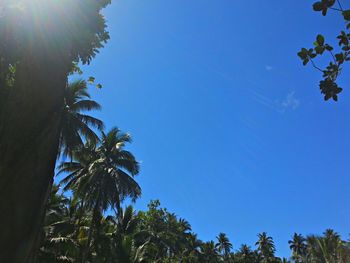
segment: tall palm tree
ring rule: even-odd
[[[93,143],[97,143],[98,137],[92,128],[96,128],[102,130],[103,126],[103,122],[100,120],[83,113],[85,111],[98,110],[102,107],[95,101],[90,99],[90,96],[87,90],[87,83],[83,80],[77,80],[67,85],[64,94],[64,104],[61,117],[61,130],[59,152],[65,155],[72,155],[74,148],[82,147],[84,143],[84,139],[92,142]]]
[[[73,158],[74,162],[66,162],[60,165],[59,172],[70,172],[62,181],[66,189],[72,189],[74,193],[84,201],[84,206],[92,211],[92,218],[88,238],[86,251],[83,258],[84,262],[90,249],[94,229],[98,230],[102,213],[109,208],[119,211],[121,202],[124,198],[129,197],[134,201],[141,195],[141,189],[133,177],[139,173],[139,165],[134,156],[128,151],[124,150],[125,143],[132,141],[130,135],[120,132],[118,128],[113,128],[107,134],[102,131],[101,141],[98,145],[94,145],[89,142],[83,148],[79,149],[73,153]]]
[[[243,244],[238,251],[235,256],[237,263],[253,263],[257,262],[257,257],[256,253],[248,246],[249,245]]]
[[[258,245],[258,250],[260,254],[262,257],[262,262],[267,262],[265,263],[273,262],[275,257],[274,258],[275,248],[274,242],[272,238],[273,237],[268,236],[266,232],[262,232],[264,233],[258,234],[258,240],[255,244],[257,247]]]
[[[214,241],[211,241],[203,243],[201,248],[202,258],[203,262],[210,263],[215,263],[219,262],[219,253],[215,245]]]
[[[305,261],[306,251],[307,247],[305,241],[307,240],[300,234],[294,233],[292,240],[289,240],[288,242],[292,251],[292,259],[297,263],[302,263]]]
[[[225,233],[218,233],[220,234],[216,237],[218,242],[216,245],[216,247],[218,250],[222,255],[225,261],[226,260],[227,260],[230,254],[230,252],[232,248],[233,247]]]
[[[92,128],[102,129],[103,125],[102,121],[83,113],[84,111],[97,110],[101,108],[97,102],[90,99],[90,96],[87,90],[87,83],[83,80],[77,80],[67,84],[67,85],[64,91],[64,104],[61,111],[60,118],[60,132],[58,158],[61,154],[64,156],[68,156],[72,157],[73,150],[83,146],[85,141],[88,141],[93,144],[97,143],[98,137]],[[45,211],[43,211],[41,226],[43,223]],[[38,248],[34,246],[33,253],[35,254]],[[47,194],[48,196],[51,192],[49,187]],[[39,240],[37,240],[35,244],[39,245]]]

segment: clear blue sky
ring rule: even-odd
[[[144,209],[150,199],[159,199],[165,207],[188,220],[203,240],[213,239],[221,231],[227,233],[236,248],[242,243],[253,245],[259,232],[266,231],[274,237],[279,255],[289,256],[287,241],[295,231],[305,234],[322,232],[327,228],[333,228],[347,238],[350,231],[350,190],[350,78],[344,76],[340,83],[345,88],[338,103],[324,102],[317,85],[321,75],[310,67],[304,68],[296,55],[301,46],[311,46],[317,33],[322,32],[333,39],[342,25],[341,20],[334,16],[324,18],[311,10],[312,1],[247,0],[243,1],[221,0],[168,0],[115,0],[105,11],[112,39],[88,68],[84,68],[86,76],[92,75],[104,86],[102,90],[92,90],[93,97],[103,105],[103,110],[95,114],[105,121],[107,127],[117,126],[133,135],[134,141],[130,148],[142,163],[142,170],[138,180],[143,189],[143,196],[136,204],[137,209]]]

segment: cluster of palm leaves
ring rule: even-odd
[[[97,220],[94,215],[94,209],[82,205],[82,200],[74,197],[68,198],[55,186],[52,191],[42,232],[40,247],[36,255],[36,263],[53,262],[130,263],[144,262],[173,263],[181,262],[186,263],[217,263],[221,262],[244,263],[285,263],[289,262],[302,263],[350,263],[350,243],[343,241],[337,233],[332,230],[326,230],[322,236],[312,235],[305,237],[296,233],[289,242],[292,253],[289,260],[275,256],[275,247],[273,239],[264,232],[258,235],[258,239],[253,249],[247,245],[243,245],[238,249],[234,249],[227,235],[223,233],[218,234],[215,241],[204,242],[198,238],[187,221],[170,212],[165,208],[160,207],[159,201],[151,201],[147,210],[136,212],[131,205],[104,213],[100,209]]]
[[[347,242],[341,239],[340,235],[331,229],[327,229],[322,236],[310,235],[306,237],[295,233],[293,237],[289,242],[292,253],[292,259],[297,263],[302,263],[306,262],[315,263],[345,263],[350,262],[350,242]]]
[[[112,128],[107,134],[103,130],[103,122],[83,112],[100,109],[100,105],[90,98],[86,81],[79,80],[67,85],[65,92],[65,101],[61,116],[61,130],[59,150],[61,156],[65,159],[69,157],[70,161],[64,161],[57,167],[59,175],[65,176],[59,183],[64,193],[58,194],[59,186],[54,186],[47,207],[42,235],[38,240],[42,247],[32,254],[33,261],[54,262],[92,262],[92,258],[99,258],[98,263],[101,257],[96,255],[104,239],[99,233],[105,229],[111,230],[113,218],[104,216],[105,211],[115,211],[116,216],[122,214],[121,204],[126,197],[134,201],[141,195],[141,188],[133,177],[139,173],[139,165],[132,153],[124,149],[126,143],[131,142],[130,134],[123,133],[117,128]],[[66,198],[63,194],[69,192],[70,199]],[[60,249],[63,253],[57,253]],[[101,135],[96,134],[97,130]]]
[[[114,127],[108,132],[103,132],[103,122],[82,112],[99,109],[100,105],[91,99],[87,91],[87,82],[79,80],[67,85],[65,97],[65,106],[62,111],[61,126],[60,152],[64,161],[57,167],[59,176],[63,178],[58,185],[53,186],[46,207],[45,219],[32,258],[33,263],[67,262],[86,263],[139,263],[143,262],[168,263],[212,263],[221,262],[244,263],[281,263],[285,262],[306,263],[350,263],[350,243],[343,241],[339,235],[332,230],[328,230],[321,236],[303,236],[296,233],[289,242],[292,253],[289,260],[277,257],[273,239],[264,232],[259,234],[254,250],[246,244],[235,250],[226,234],[220,232],[215,241],[204,242],[198,238],[187,221],[161,207],[159,201],[151,201],[147,211],[135,212],[132,206],[122,206],[125,199],[135,201],[141,194],[141,189],[134,177],[139,173],[139,164],[131,152],[125,150],[126,143],[131,142],[131,137]]]

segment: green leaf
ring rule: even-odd
[[[342,64],[344,62],[345,58],[344,54],[342,53],[338,53],[340,54],[335,54],[336,59],[339,64]]]
[[[325,48],[324,46],[317,46],[315,49],[315,50],[317,54],[321,54],[322,56],[323,52],[324,54]]]
[[[94,84],[95,80],[95,78],[91,76],[92,77],[89,77],[88,81],[90,84]]]
[[[331,94],[327,93],[326,95],[325,93],[324,99],[325,101],[329,100],[332,96]]]
[[[333,47],[327,44],[325,46],[326,50],[331,51],[333,50]]]
[[[319,46],[323,46],[325,41],[324,36],[320,34],[318,34],[316,39]]]
[[[314,58],[318,55],[316,53],[313,53],[309,55],[312,60]],[[322,47],[321,46],[321,48],[322,48]]]
[[[308,56],[308,50],[304,48],[303,47],[299,53],[298,51],[298,56],[303,60],[307,58]]]
[[[346,10],[342,12],[343,16],[346,21],[350,21],[350,10]]]
[[[98,89],[102,89],[102,85],[101,84],[97,84],[96,86]]]
[[[322,11],[323,10],[323,6],[322,2],[317,2],[313,4],[313,10],[316,11]]]

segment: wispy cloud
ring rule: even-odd
[[[296,110],[300,105],[300,100],[296,98],[295,93],[293,90],[291,93],[290,91],[282,101],[277,101],[277,105],[278,104],[280,109],[282,113],[286,111],[287,110]]]
[[[296,110],[300,105],[300,100],[295,97],[295,93],[296,92],[292,91],[286,94],[286,96],[278,99],[272,98],[271,96],[267,96],[260,84],[254,81],[248,77],[244,78],[241,74],[240,78],[243,78],[246,82],[251,84],[244,87],[244,91],[248,92],[253,98],[257,102],[263,106],[269,109],[278,113],[282,114],[289,110]],[[204,67],[208,70],[229,81],[233,83],[236,81],[234,77],[218,69],[211,65],[203,64]],[[270,71],[274,69],[271,65],[265,65],[265,70]]]
[[[265,69],[268,71],[274,70],[272,69],[274,68],[270,65],[265,65]]]

